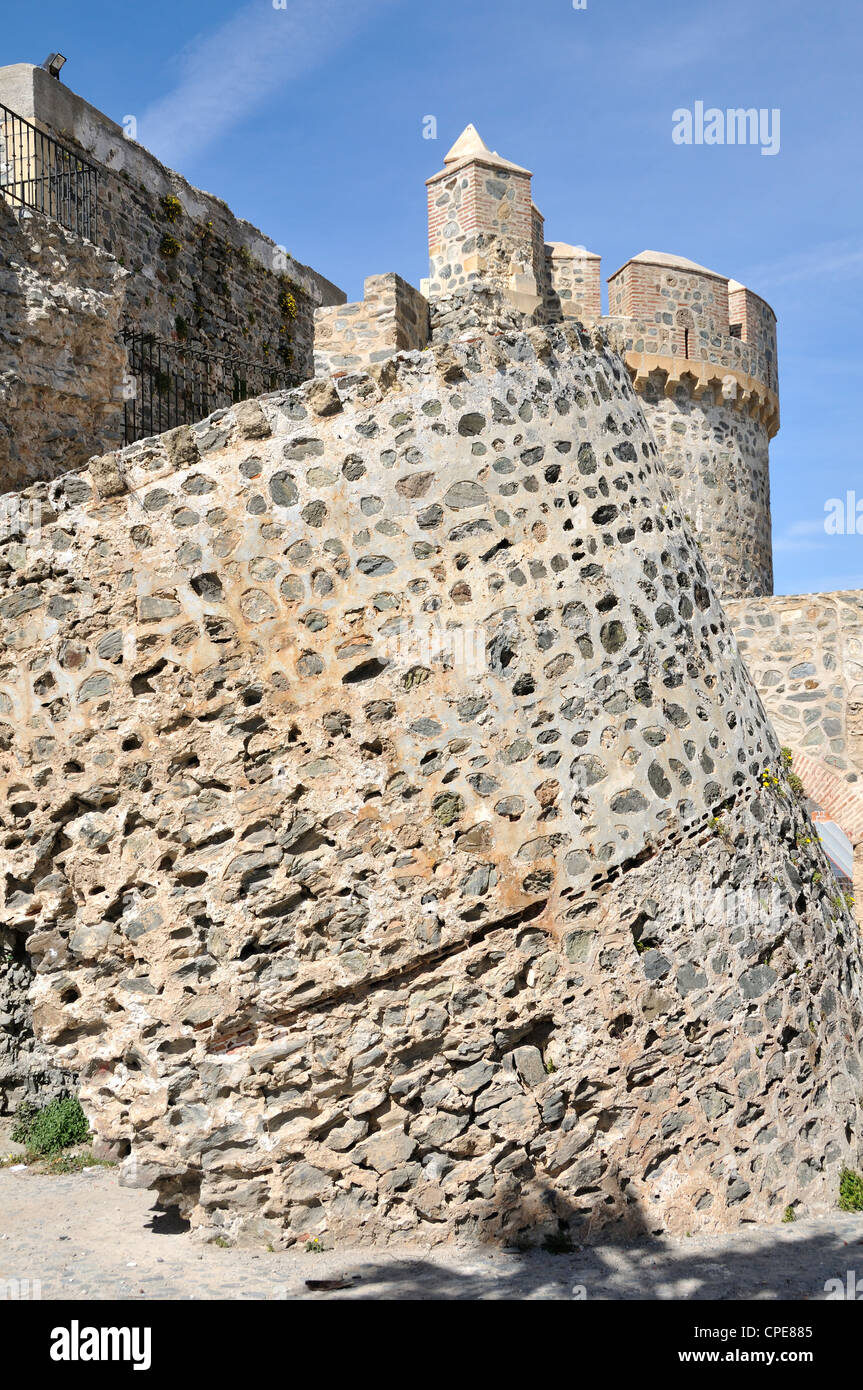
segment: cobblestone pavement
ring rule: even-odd
[[[418,1299],[825,1299],[825,1281],[839,1277],[845,1284],[849,1269],[863,1277],[863,1217],[843,1214],[771,1227],[748,1226],[730,1235],[602,1244],[561,1256],[544,1252],[508,1253],[496,1248],[449,1246],[427,1250],[406,1244],[370,1249],[278,1253],[201,1245],[170,1216],[153,1210],[153,1193],[120,1188],[114,1170],[96,1168],[68,1176],[49,1176],[13,1168],[0,1171],[0,1286],[11,1280],[39,1280],[42,1299],[292,1299],[301,1298]],[[331,1292],[309,1291],[305,1280],[353,1277],[352,1288]]]

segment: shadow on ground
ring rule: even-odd
[[[606,1243],[555,1255],[541,1249],[516,1252],[459,1246],[441,1246],[429,1252],[372,1251],[329,1252],[325,1269],[319,1267],[322,1257],[312,1256],[302,1266],[302,1280],[341,1274],[357,1280],[350,1290],[307,1294],[312,1297],[382,1300],[586,1299],[665,1300],[821,1300],[837,1294],[830,1280],[840,1280],[843,1290],[859,1276],[863,1297],[863,1218],[843,1217],[803,1223],[795,1228],[749,1227],[730,1235],[673,1240],[657,1237]],[[303,1295],[289,1280],[288,1297]]]
[[[313,1253],[298,1245],[285,1252],[258,1253],[236,1248],[224,1250],[225,1275],[242,1282],[244,1273],[274,1280],[271,1298],[338,1298],[374,1300],[711,1300],[818,1300],[850,1296],[863,1295],[863,1215],[842,1213],[772,1225],[744,1225],[728,1233],[672,1237],[652,1232],[638,1203],[628,1202],[624,1223],[596,1231],[583,1209],[565,1211],[556,1192],[553,1221],[531,1226],[527,1216],[537,1219],[538,1207],[486,1213],[485,1238],[428,1247],[405,1241],[383,1247],[336,1247]],[[182,1234],[188,1227],[175,1213],[155,1213],[147,1228],[163,1234]],[[350,1287],[310,1290],[306,1282],[348,1280]],[[541,1197],[540,1206],[548,1217],[551,1203]]]

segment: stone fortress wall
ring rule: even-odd
[[[863,595],[858,590],[834,593],[768,597],[725,602],[742,654],[757,685],[780,742],[794,752],[794,766],[814,804],[844,831],[854,850],[853,878],[858,917],[863,899]]]
[[[220,412],[196,426],[137,444],[44,487],[54,515],[0,578],[5,839],[3,927],[25,937],[35,976],[30,992],[36,1034],[74,1074],[103,1151],[122,1159],[123,1180],[153,1187],[211,1237],[291,1243],[398,1238],[581,1239],[615,1221],[634,1231],[708,1229],[832,1206],[841,1165],[858,1163],[859,943],[806,816],[782,781],[778,747],[619,356],[576,325],[538,327],[410,353]],[[732,887],[748,910],[732,931],[720,903]],[[479,631],[482,661],[466,669],[462,640]]]
[[[443,170],[428,181],[430,277],[421,287],[429,297],[430,342],[454,341],[524,313],[534,322],[558,323],[571,317],[603,331],[626,364],[647,421],[721,597],[743,625],[741,640],[771,715],[777,718],[811,798],[835,820],[856,847],[863,839],[856,811],[827,786],[834,773],[815,748],[813,726],[788,727],[788,715],[777,712],[775,683],[761,684],[760,672],[771,665],[771,641],[783,602],[771,599],[773,584],[770,510],[769,443],[779,427],[776,315],[753,290],[681,257],[647,250],[629,261],[609,278],[609,315],[601,315],[599,257],[579,247],[544,240],[543,219],[530,198],[531,172],[491,152],[471,125],[445,158]],[[847,616],[853,595],[837,606],[825,598],[827,612]],[[385,343],[394,352],[401,343],[390,328]],[[852,754],[852,766],[863,774],[863,752]],[[527,248],[528,206],[532,211],[530,252]],[[821,595],[804,601],[820,613]],[[794,666],[794,638],[784,648]],[[845,691],[830,696],[845,707]],[[338,372],[337,358],[330,354],[327,365]],[[852,672],[846,653],[841,671]]]
[[[167,346],[170,370],[170,350],[184,348],[254,363],[275,373],[272,383],[305,379],[313,374],[313,313],[318,306],[344,302],[344,293],[247,222],[235,217],[222,200],[195,188],[125,134],[121,127],[39,67],[20,63],[0,69],[0,104],[90,162],[98,170],[99,190],[95,234],[100,251],[112,259],[115,275],[105,316],[113,329],[124,321]],[[100,352],[101,334],[94,335],[94,364],[85,381],[92,417],[78,426],[71,412],[62,431],[46,428],[30,408],[31,397],[44,385],[62,395],[62,381],[46,380],[41,361],[27,350],[28,322],[35,296],[9,329],[25,338],[16,360],[17,390],[4,404],[5,436],[14,435],[20,461],[0,455],[0,488],[18,487],[24,478],[51,477],[122,440],[124,369],[111,334]],[[58,265],[58,280],[73,283],[78,274],[82,292],[92,287],[91,300],[102,292],[110,273],[85,242],[69,275]],[[20,234],[32,243],[31,260],[45,243],[57,242],[56,225],[36,213],[20,219]],[[10,151],[21,143],[11,127],[0,121],[0,139]],[[46,286],[39,309],[51,310],[50,288]],[[104,422],[94,443],[93,417]],[[82,303],[76,311],[83,326],[86,311]]]
[[[220,410],[203,421],[92,460],[86,471],[29,485],[22,495],[41,510],[41,531],[15,538],[0,569],[0,770],[5,802],[3,940],[24,944],[3,976],[18,1069],[53,1064],[76,1076],[103,1151],[123,1160],[123,1180],[153,1187],[209,1235],[289,1245],[307,1239],[585,1238],[612,1221],[636,1231],[711,1229],[833,1207],[840,1167],[860,1165],[860,942],[723,608],[742,587],[739,637],[776,708],[820,707],[797,723],[851,785],[855,689],[796,700],[807,661],[770,665],[760,636],[771,610],[766,572],[732,573],[732,553],[697,523],[711,512],[710,458],[751,463],[749,527],[769,501],[753,480],[777,414],[770,310],[759,299],[693,264],[647,252],[617,279],[614,316],[600,320],[598,257],[546,241],[526,170],[499,159],[469,127],[433,180],[432,273],[422,296],[394,276],[372,277],[361,305],[320,310],[319,376],[298,388]],[[661,413],[656,391],[682,415],[715,410],[695,427]],[[827,602],[804,636],[830,626]]]

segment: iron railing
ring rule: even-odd
[[[296,385],[296,375],[283,368],[242,358],[235,355],[211,353],[196,345],[168,343],[137,327],[126,324],[121,335],[129,360],[124,388],[124,435],[127,444],[204,418],[217,409],[257,395]]]
[[[95,166],[4,106],[0,104],[0,195],[13,206],[29,208],[46,215],[87,240],[96,242],[98,209],[98,171]]]

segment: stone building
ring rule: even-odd
[[[350,307],[350,322],[336,309],[317,315],[326,336],[317,364],[324,371],[379,359],[388,350],[446,340],[451,316],[462,331],[468,326],[464,306],[473,299],[487,304],[489,313],[514,312],[540,324],[577,320],[588,327],[601,324],[622,354],[720,594],[727,598],[772,594],[768,445],[779,426],[776,319],[768,304],[744,286],[682,257],[646,251],[630,260],[609,278],[609,314],[601,312],[600,257],[582,247],[544,240],[544,219],[531,198],[531,172],[489,150],[475,128],[469,125],[444,159],[444,168],[427,181],[430,275],[419,286],[430,307],[428,337],[417,337],[418,314],[414,300],[409,334],[396,311],[384,321],[374,299]],[[353,342],[351,356],[338,355]],[[363,338],[375,334],[365,351]]]
[[[634,1232],[711,1230],[835,1206],[840,1169],[862,1164],[860,938],[788,768],[752,671],[805,756],[856,777],[857,689],[841,634],[854,598],[810,605],[799,660],[764,662],[762,632],[783,622],[755,541],[767,523],[766,440],[777,419],[772,319],[755,296],[692,264],[647,252],[613,277],[614,315],[600,315],[597,257],[545,239],[526,170],[499,158],[470,127],[431,182],[431,273],[423,295],[394,276],[372,276],[360,304],[320,308],[316,377],[94,458],[83,468],[21,490],[39,523],[7,539],[0,568],[0,778],[3,797],[5,1072],[75,1075],[101,1150],[211,1238],[289,1244],[374,1239],[585,1240],[612,1222]],[[713,536],[714,470],[747,493]],[[837,677],[810,700],[809,647]],[[733,554],[749,545],[757,558],[735,572]],[[745,662],[727,612],[735,603]]]

